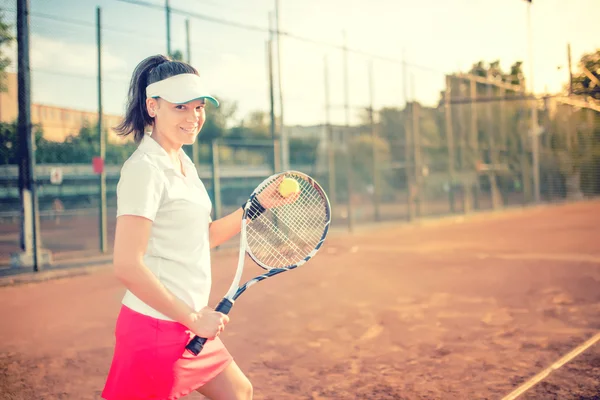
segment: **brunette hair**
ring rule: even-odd
[[[145,128],[153,123],[153,118],[148,114],[146,106],[146,87],[150,84],[179,74],[190,73],[199,75],[198,71],[193,67],[185,62],[173,60],[167,56],[161,55],[155,55],[147,58],[142,61],[136,66],[131,79],[129,90],[125,116],[122,122],[113,129],[121,136],[127,136],[133,133],[135,142],[140,143],[144,136],[145,132]]]

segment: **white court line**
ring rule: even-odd
[[[475,255],[479,258],[497,258],[509,260],[534,260],[557,261],[578,262],[595,263],[600,264],[600,257],[595,255],[583,254],[543,253],[524,253],[502,254],[491,254],[479,253]]]
[[[536,375],[526,382],[509,394],[502,398],[502,400],[514,400],[545,378],[554,371],[560,368],[600,340],[600,331],[591,338],[586,341],[558,360],[547,368]]]
[[[459,247],[454,245],[425,247],[419,248],[420,247],[389,246],[357,245],[358,252],[362,251],[386,253],[405,253],[435,255],[441,253],[445,253],[459,251],[461,256],[472,256],[479,259],[493,258],[510,260],[555,261],[574,262],[600,264],[600,256],[589,254],[563,253],[486,253],[473,251],[469,253],[464,251],[469,249]]]

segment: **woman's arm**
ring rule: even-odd
[[[240,206],[240,208],[224,217],[212,222],[209,227],[209,239],[211,248],[218,246],[225,242],[240,232],[241,228],[241,221],[243,214],[243,210]]]
[[[230,214],[211,223],[209,227],[209,233],[210,247],[213,248],[222,244],[240,232],[241,228],[241,221],[244,211],[241,207]],[[250,209],[257,215],[268,209],[292,203],[298,199],[298,192],[285,198],[281,196],[278,185],[272,184],[260,191],[256,198],[256,204],[254,200]]]
[[[116,276],[133,294],[149,306],[170,318],[181,323],[197,334],[204,337],[214,337],[221,325],[226,324],[228,320],[227,316],[207,308],[199,311],[198,313],[170,292],[144,264],[143,259],[151,232],[152,221],[143,217],[128,215],[124,215],[117,218],[113,263]]]

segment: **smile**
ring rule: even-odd
[[[191,134],[195,134],[197,131],[197,127],[195,127],[190,129],[186,129],[182,127],[179,128],[186,133]]]

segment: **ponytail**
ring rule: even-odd
[[[119,136],[127,136],[133,132],[135,142],[140,143],[144,136],[146,127],[153,124],[153,118],[148,114],[146,106],[146,87],[150,84],[178,74],[191,73],[198,75],[198,71],[187,63],[179,61],[173,61],[169,57],[162,55],[155,55],[147,58],[138,64],[133,73],[130,84],[125,116],[122,122],[114,128]]]

